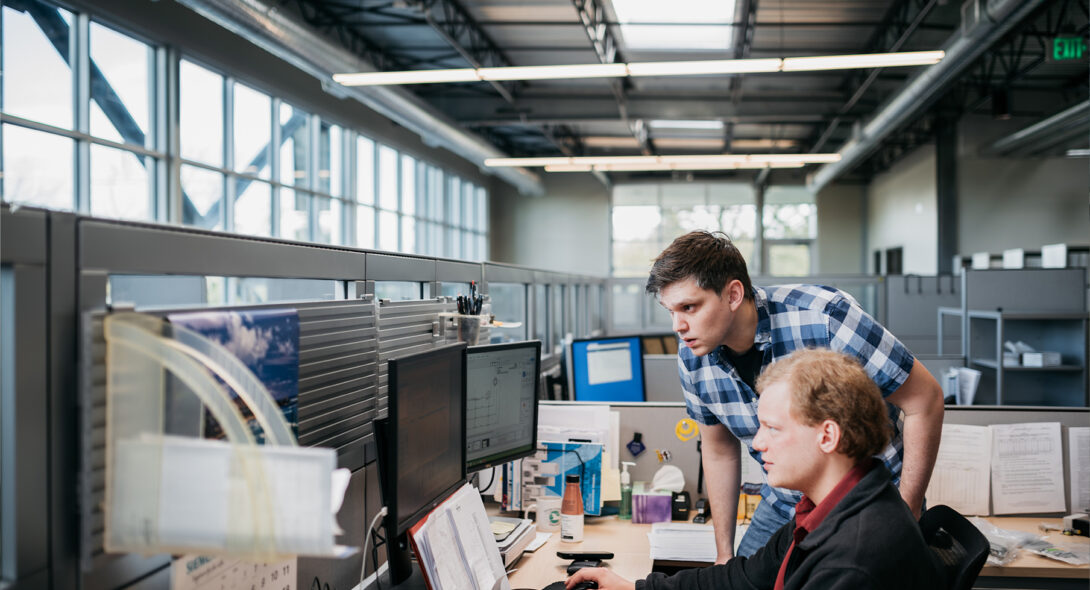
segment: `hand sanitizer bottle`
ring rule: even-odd
[[[620,475],[620,488],[621,498],[618,519],[631,520],[632,500],[632,493],[633,487],[631,481],[631,476],[628,471],[628,466],[634,466],[635,462],[622,462],[622,471]]]

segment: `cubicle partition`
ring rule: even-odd
[[[353,471],[339,523],[347,532],[337,542],[362,547],[365,527],[382,505],[375,470],[373,419],[385,413],[385,361],[395,356],[424,350],[458,337],[443,326],[442,315],[456,311],[453,295],[467,294],[473,281],[486,297],[486,314],[504,297],[501,322],[523,324],[511,333],[485,327],[480,341],[521,340],[541,329],[552,345],[551,365],[559,369],[559,345],[565,335],[586,336],[602,332],[601,315],[587,310],[593,291],[600,305],[603,279],[522,268],[223,234],[180,227],[106,220],[7,205],[0,207],[0,360],[2,367],[0,417],[0,586],[15,588],[169,588],[169,555],[106,554],[102,549],[106,402],[102,321],[106,314],[129,310],[162,316],[177,311],[294,308],[299,324],[298,437],[300,444],[334,448],[340,465]],[[340,560],[300,558],[296,586],[350,588],[358,582],[362,556]],[[545,291],[545,317],[538,322],[532,314],[535,288]]]

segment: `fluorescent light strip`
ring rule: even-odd
[[[763,163],[759,162],[723,163],[694,163],[624,164],[611,164],[587,165],[583,164],[551,165],[544,167],[545,172],[589,172],[593,171],[608,172],[663,171],[717,170],[780,168],[801,168],[805,163],[795,162]]]
[[[840,153],[823,153],[821,154],[720,154],[665,156],[619,156],[597,157],[555,157],[533,158],[490,158],[485,160],[485,166],[492,167],[601,166],[631,166],[635,165],[666,166],[735,166],[751,164],[761,167],[777,164],[799,164],[828,163],[840,161]]]
[[[388,72],[345,73],[332,75],[335,81],[346,86],[364,86],[458,82],[563,79],[714,75],[783,72],[931,65],[943,60],[945,53],[940,51],[777,58],[600,64],[587,64],[456,69],[444,70],[419,70]]]

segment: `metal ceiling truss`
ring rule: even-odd
[[[879,26],[860,53],[882,53],[899,51],[911,36],[920,28],[939,0],[908,0],[893,3]],[[867,70],[850,70],[845,76],[842,86],[846,99],[830,123],[819,133],[811,144],[811,152],[820,152],[845,120],[844,117],[859,103],[870,87],[882,72],[882,68]]]
[[[1057,0],[1043,6],[981,56],[962,78],[922,117],[890,136],[862,168],[870,177],[886,169],[902,157],[934,137],[936,120],[944,114],[955,119],[964,114],[973,112],[992,100],[996,91],[1003,91],[1031,74],[1034,69],[1047,62],[1051,50],[1050,39],[1062,34],[1071,34],[1085,37],[1090,31],[1090,15],[1085,2],[1078,0]],[[1059,89],[1065,105],[1087,100],[1090,89],[1087,68],[1083,68]],[[1072,19],[1081,19],[1073,29],[1070,23]]]
[[[755,32],[758,0],[740,0],[743,4],[742,11],[743,17],[739,25],[742,29],[736,32],[736,38],[734,59],[744,59],[749,57]],[[731,77],[729,91],[732,103],[736,104],[740,102],[743,76],[739,74]],[[729,150],[729,142],[724,146]]]
[[[972,113],[994,98],[996,92],[1005,92],[1022,80],[1026,80],[1035,69],[1047,62],[1052,51],[1051,40],[1055,37],[1066,34],[1086,37],[1090,32],[1090,14],[1086,2],[1079,0],[1057,0],[1044,6],[1021,27],[1011,32],[977,62],[950,92],[962,106],[961,113]],[[1090,82],[1087,69],[1083,68],[1057,87],[1065,104],[1072,104],[1086,99]],[[1070,24],[1073,19],[1079,19],[1077,25]]]
[[[367,11],[361,5],[353,7],[340,2],[328,2],[312,0],[280,0],[280,6],[292,6],[307,23],[339,41],[341,45],[354,54],[369,61],[379,71],[410,69],[405,62],[393,56],[385,49],[377,45],[359,31],[354,24],[345,19],[351,16],[364,15]]]
[[[572,0],[582,26],[600,63],[607,64],[623,62],[624,60],[619,51],[617,41],[607,20],[604,6],[597,0]],[[642,120],[633,120],[628,114],[627,93],[630,83],[627,79],[612,79],[608,82],[615,97],[620,118],[640,145],[641,152],[645,155],[651,155],[654,150],[649,140],[646,128]]]

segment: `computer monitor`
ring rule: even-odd
[[[391,579],[396,585],[411,576],[407,531],[466,481],[465,463],[466,349],[464,344],[456,344],[388,360],[388,418],[375,423],[380,456],[380,473],[383,496],[388,512],[385,525]]]
[[[571,346],[571,367],[574,401],[627,402],[645,401],[645,393],[641,343],[640,336],[574,339]]]
[[[536,445],[537,415],[541,349],[541,341],[534,341],[471,347],[467,353],[466,470],[473,471],[487,468],[534,454]]]

